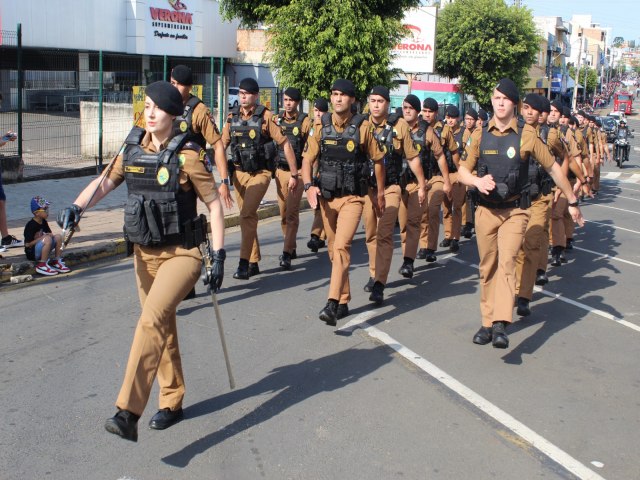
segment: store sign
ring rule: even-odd
[[[158,55],[172,55],[193,56],[195,45],[194,13],[199,5],[200,0],[188,0],[184,2],[180,0],[149,0],[146,24],[146,44],[148,53]]]
[[[400,41],[391,52],[394,57],[392,68],[397,68],[406,73],[430,73],[434,72],[435,38],[437,7],[423,7],[407,11],[403,20],[403,26],[409,30],[409,34]]]

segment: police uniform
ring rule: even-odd
[[[276,163],[275,176],[279,209],[281,218],[281,226],[284,238],[283,253],[281,257],[280,266],[286,270],[291,269],[291,259],[296,257],[296,239],[298,230],[300,203],[303,192],[302,182],[298,182],[294,191],[289,193],[288,183],[291,177],[290,169],[283,149],[279,148]],[[307,115],[296,111],[291,118],[282,112],[274,118],[291,145],[295,154],[297,169],[302,167],[302,154],[311,126],[311,122]],[[297,102],[301,100],[300,92],[296,89],[290,87],[283,92]]]
[[[310,234],[310,239],[307,244],[307,246],[312,252],[316,253],[319,248],[323,248],[325,245],[326,235],[324,231],[321,212],[319,208],[314,209],[314,218]],[[319,98],[314,101],[314,114],[316,109],[323,114],[329,111],[328,103],[324,98]],[[313,177],[315,178],[317,174],[317,162],[314,166]]]
[[[455,253],[459,250],[459,243],[463,219],[462,210],[466,195],[466,187],[458,181],[457,167],[452,157],[449,166],[449,176],[451,183],[451,199],[445,196],[442,203],[443,219],[443,224],[445,233],[444,238],[440,246],[445,247],[449,247],[451,251]],[[449,127],[457,147],[458,154],[461,155],[464,150],[465,143],[469,136],[467,129],[462,127],[456,121],[456,127],[453,128]],[[459,109],[453,105],[449,105],[445,114],[447,117],[459,119],[460,114]]]
[[[469,194],[469,188],[465,186],[465,195],[463,199],[463,204],[461,208],[461,216],[462,214],[461,222],[462,226],[460,234],[466,238],[471,238],[473,230],[473,223],[474,207]],[[463,130],[460,155],[464,154],[464,149],[470,137],[478,122],[479,114],[472,108],[468,108],[465,114],[465,120],[467,115],[475,120],[473,128],[470,129],[465,127]]]
[[[308,191],[311,187],[311,167],[315,161],[319,160],[319,170],[318,187],[320,192],[319,203],[328,242],[328,252],[332,265],[327,304],[318,317],[330,325],[336,325],[336,320],[348,314],[348,303],[351,298],[349,279],[350,252],[353,239],[361,219],[369,183],[367,157],[374,162],[381,162],[384,156],[375,139],[367,119],[360,115],[347,114],[346,118],[340,118],[336,113],[323,115],[322,120],[314,122],[313,133],[309,135],[303,158],[304,189]],[[355,88],[350,81],[341,79],[335,81],[331,91],[338,91],[352,98],[355,98]]]
[[[384,150],[385,178],[384,196],[385,200],[385,210],[379,219],[373,207],[374,203],[375,188],[371,190],[365,200],[364,212],[365,228],[365,237],[369,260],[370,279],[374,280],[371,290],[370,300],[378,304],[383,303],[383,291],[387,281],[393,254],[393,235],[401,201],[402,191],[401,183],[403,172],[403,164],[407,163],[407,159],[412,160],[420,156],[412,137],[409,126],[405,120],[395,114],[387,116],[380,124],[375,124],[371,116],[369,119],[373,134],[380,146]],[[379,95],[389,102],[389,93],[386,87],[376,86],[371,90],[371,95]],[[419,174],[422,182],[424,187],[424,176]]]
[[[273,164],[277,154],[275,145],[282,146],[287,140],[271,112],[261,105],[254,105],[246,110],[236,107],[229,114],[222,133],[222,139],[224,148],[231,146],[232,162],[234,171],[232,179],[236,194],[236,199],[240,214],[241,241],[239,266],[233,277],[244,280],[259,273],[258,263],[261,257],[257,233],[258,217],[257,211],[271,181]],[[251,93],[257,93],[259,89],[256,80],[244,79],[239,87]]]

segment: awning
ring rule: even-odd
[[[575,85],[575,80],[571,77],[569,76],[567,79],[567,89],[573,89]],[[578,84],[577,87],[579,89],[583,89],[584,87],[582,85]]]

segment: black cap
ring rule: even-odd
[[[373,87],[370,93],[370,95],[377,95],[383,97],[386,101],[390,101],[389,90],[386,86],[378,85]]]
[[[165,81],[157,81],[147,86],[145,90],[145,95],[149,97],[160,109],[174,116],[182,115],[184,111],[184,107],[181,95],[177,88]]]
[[[421,103],[419,99],[416,95],[412,94],[410,94],[405,97],[404,102],[408,103],[412,108],[418,112],[422,111],[421,110]]]
[[[574,116],[570,116],[569,119],[569,124],[572,125],[578,125],[579,123],[578,119]]]
[[[300,90],[294,87],[288,87],[288,88],[284,90],[284,95],[286,95],[295,101],[300,101],[301,99],[301,94]]]
[[[460,112],[458,107],[454,105],[448,105],[445,111],[445,116],[447,116],[453,118],[459,118],[460,116]]]
[[[479,119],[483,121],[487,121],[488,119],[488,115],[486,111],[482,109],[479,109],[478,114]]]
[[[252,78],[244,78],[240,83],[239,85],[239,89],[244,90],[252,94],[256,94],[259,93],[259,86],[256,80]]]
[[[423,102],[423,108],[433,111],[437,112],[439,108],[438,103],[434,98],[428,97]]]
[[[181,85],[189,86],[193,85],[193,79],[191,70],[188,66],[184,65],[178,65],[173,68],[171,73],[171,77]]]
[[[566,106],[563,106],[561,111],[562,113],[562,117],[569,118],[569,120],[572,116],[570,107]]]
[[[316,108],[322,112],[328,112],[329,108],[329,106],[327,100],[323,98],[317,98],[314,102],[314,107]]]
[[[540,96],[542,100],[543,112],[550,113],[551,102],[550,101],[547,97],[543,96]]]
[[[563,110],[563,106],[560,100],[553,100],[555,101],[551,102],[550,106],[554,108],[559,111],[562,115]]]
[[[350,97],[355,97],[355,88],[354,84],[350,80],[344,79],[336,79],[331,87],[331,91],[337,90]]]
[[[578,115],[582,116],[586,118],[587,116],[587,114],[583,111],[585,110],[579,110],[576,115]]]
[[[467,115],[471,117],[475,120],[478,120],[478,112],[474,109],[470,107],[466,110],[465,115],[466,117]]]
[[[510,100],[514,103],[517,104],[519,100],[519,92],[517,87],[515,83],[511,79],[507,78],[502,78],[495,87],[498,91],[502,93]]]
[[[528,93],[523,100],[523,104],[527,104],[528,105],[535,110],[539,112],[543,112],[543,105],[542,98],[540,95],[533,93]]]

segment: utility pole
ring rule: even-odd
[[[575,78],[575,83],[573,92],[571,108],[574,112],[576,108],[577,96],[577,91],[579,82],[580,64],[581,66],[582,49],[584,36],[581,34],[580,40],[580,44],[579,51],[578,60]]]

